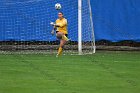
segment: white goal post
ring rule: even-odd
[[[82,0],[78,0],[78,49],[79,55],[82,55],[83,54],[82,49]],[[90,15],[91,26],[92,30],[91,28],[92,32],[92,41],[91,45],[92,43],[93,52],[90,53],[95,53],[96,51],[95,39],[94,30],[94,25],[93,27],[94,24],[93,23],[92,12],[90,0],[87,0],[90,14],[89,17]]]
[[[82,53],[82,0],[78,0],[78,50],[80,56]]]

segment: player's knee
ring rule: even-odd
[[[58,39],[62,39],[62,34],[57,33],[56,36]]]

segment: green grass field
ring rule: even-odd
[[[55,57],[55,55],[37,54],[20,55],[16,54],[6,55],[0,55],[0,93],[139,93],[140,91],[140,52],[129,52],[125,51],[121,52],[109,51],[111,52],[103,51],[97,51],[97,53],[93,55],[84,55],[80,56],[76,55],[66,55],[62,57],[58,58]]]

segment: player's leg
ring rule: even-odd
[[[68,41],[69,40],[66,35],[63,35],[62,38],[63,40]]]
[[[57,36],[58,39],[60,39],[60,45],[58,51],[58,55],[57,53],[58,56],[62,54],[63,48],[65,44],[68,40],[68,38],[61,32],[57,32],[56,36]]]
[[[60,41],[60,46],[59,47],[57,56],[60,56],[62,54],[64,46],[67,41],[62,39]]]
[[[61,32],[57,32],[56,36],[57,36],[58,39],[62,39],[68,41],[69,40],[65,34]]]

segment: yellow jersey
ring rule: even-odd
[[[63,32],[61,33],[68,34],[67,25],[67,19],[63,18],[61,19],[57,19],[55,23],[56,23],[56,25],[60,26],[55,28],[57,28],[56,31]]]

